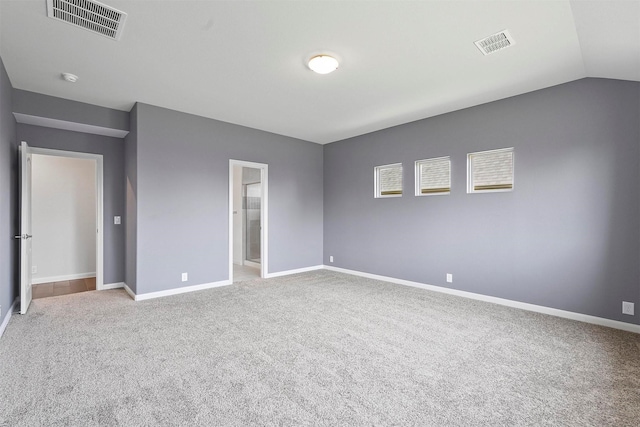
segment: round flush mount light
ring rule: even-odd
[[[330,73],[334,71],[338,68],[338,61],[334,57],[327,55],[316,55],[309,60],[308,65],[310,69],[317,73],[322,74],[326,74]]]
[[[72,83],[73,83],[77,82],[78,78],[79,77],[75,75],[70,73],[62,73],[62,78],[66,81]]]

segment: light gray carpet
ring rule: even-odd
[[[27,316],[14,315],[0,343],[0,425],[6,426],[279,425],[439,425],[639,426],[640,414],[640,336],[610,329],[416,289],[324,271],[274,279],[249,281],[227,287],[135,303],[122,290],[84,293],[34,301]]]

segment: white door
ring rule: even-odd
[[[32,156],[27,143],[23,141],[20,147],[20,167],[21,211],[20,236],[16,236],[20,241],[20,262],[21,266],[20,275],[20,313],[25,315],[32,299],[32,281],[31,277],[32,259],[31,210],[31,196]]]

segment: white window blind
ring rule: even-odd
[[[450,172],[451,174],[450,157],[445,157],[416,161],[416,195],[443,194],[449,194],[451,185],[450,182]]]
[[[513,189],[514,179],[514,155],[513,148],[502,149],[468,154],[469,166],[469,192],[496,191],[507,191]]]
[[[397,196],[402,196],[403,178],[403,171],[402,164],[398,163],[398,164],[379,166],[375,168],[376,186],[376,197]]]

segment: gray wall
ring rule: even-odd
[[[228,279],[229,251],[228,247],[229,231],[228,189],[229,183],[229,158],[269,164],[269,273],[322,264],[323,220],[323,148],[319,145],[240,126],[139,103],[137,110],[137,293],[141,294]],[[189,282],[181,282],[181,272],[189,272]]]
[[[125,225],[125,258],[125,282],[130,289],[135,293],[137,288],[137,257],[136,253],[137,245],[137,133],[137,107],[137,103],[130,112],[131,125],[129,134],[125,138],[125,154],[126,216],[124,221]]]
[[[17,231],[17,140],[24,140],[37,147],[103,154],[105,161],[105,283],[124,281],[139,294],[228,279],[228,159],[269,163],[270,273],[324,264],[526,302],[638,324],[640,317],[621,315],[621,300],[636,302],[640,311],[640,83],[589,78],[323,146],[140,103],[131,111],[131,132],[126,140],[20,124],[16,126],[11,114],[12,90],[4,68],[0,66],[0,192],[8,196],[0,199],[0,284],[0,303],[5,311],[17,295],[17,246],[12,237]],[[466,194],[466,156],[468,152],[515,146],[516,184],[513,193]],[[452,194],[448,196],[413,197],[413,161],[446,155],[452,158]],[[405,195],[401,198],[373,199],[373,167],[401,161],[405,169]],[[63,120],[96,121],[71,104],[71,113],[47,98],[34,110],[39,95],[15,90],[18,105],[31,105],[29,114],[43,114]],[[120,112],[96,125],[125,126]],[[113,226],[113,215],[125,215],[124,225]],[[455,275],[452,285],[444,282],[446,272]],[[180,282],[181,272],[189,272],[189,282]]]
[[[125,248],[125,224],[114,225],[113,217],[117,215],[125,217],[124,146],[123,139],[22,124],[17,124],[17,136],[20,141],[25,141],[32,147],[46,148],[103,155],[104,179],[103,183],[104,211],[104,284],[124,282],[125,276],[124,258]]]
[[[640,181],[640,83],[597,79],[586,79],[326,145],[324,151],[324,264],[504,298],[633,323],[640,323],[640,195],[638,188]],[[515,191],[485,194],[466,194],[466,155],[470,152],[515,146]],[[452,163],[452,194],[447,196],[413,197],[414,160],[450,155]],[[373,199],[373,167],[394,162],[404,163],[404,196],[400,198]],[[636,316],[621,315],[621,301],[636,302]],[[453,284],[445,283],[445,273],[453,273]],[[331,254],[335,257],[333,265],[328,261]]]
[[[17,230],[18,199],[17,194],[17,164],[18,154],[16,138],[16,125],[12,112],[12,87],[1,58],[0,59],[0,196],[0,305],[2,309],[0,316],[0,324],[3,322],[11,306],[18,294],[16,278],[18,257],[18,248],[17,241],[13,237]]]

